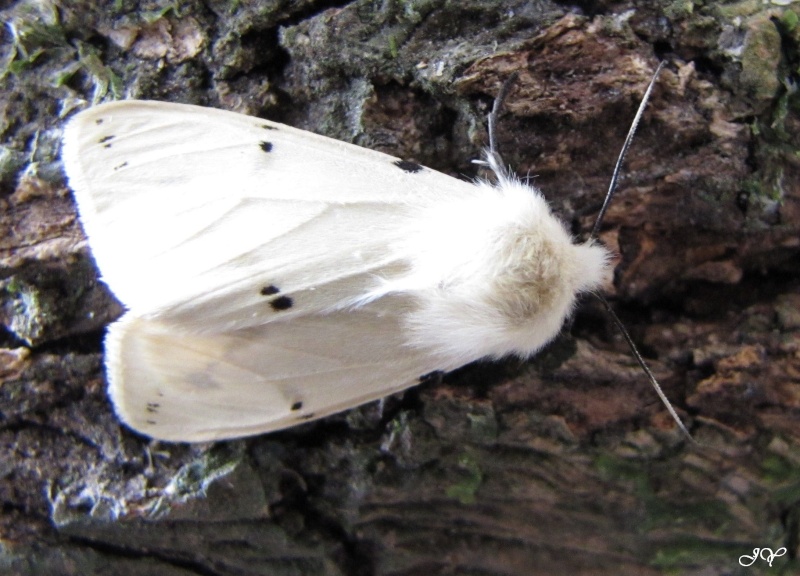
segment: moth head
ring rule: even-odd
[[[605,246],[595,241],[591,240],[586,242],[573,245],[573,254],[572,261],[576,264],[573,272],[572,285],[574,292],[578,294],[589,292],[606,292],[613,286],[614,269],[619,258]]]

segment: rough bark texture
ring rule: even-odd
[[[290,574],[396,575],[415,574],[788,574],[796,571],[800,522],[800,240],[800,118],[797,113],[798,9],[784,2],[486,2],[479,1],[229,2],[211,1],[170,4],[121,2],[16,3],[3,12],[2,147],[0,151],[0,291],[4,330],[0,336],[0,572],[12,574],[221,575]],[[98,278],[59,164],[59,138],[65,116],[90,102],[130,96],[196,103],[255,114],[405,157],[451,174],[476,175],[471,161],[486,142],[484,118],[493,95],[513,70],[520,74],[499,126],[505,160],[521,174],[531,173],[556,210],[578,230],[587,230],[602,199],[614,161],[648,79],[660,58],[668,61],[627,161],[621,188],[601,237],[621,254],[612,299],[701,448],[685,443],[606,316],[591,302],[576,315],[572,330],[531,362],[474,365],[388,400],[299,428],[244,441],[195,446],[155,444],[119,426],[105,395],[102,367],[102,328],[122,311]],[[740,556],[784,547],[786,555],[741,567]]]

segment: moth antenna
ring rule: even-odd
[[[511,89],[518,79],[519,73],[514,71],[503,84],[499,93],[494,101],[492,110],[488,117],[489,154],[495,157],[498,163],[502,166],[501,158],[497,143],[497,137],[496,133],[497,119],[507,96]]]
[[[658,66],[643,96],[637,111],[619,155],[613,172],[608,191],[590,234],[589,239],[596,239],[606,212],[616,191],[620,170],[626,154],[630,146],[648,101],[653,88],[662,69],[666,63],[663,60]],[[490,116],[490,128],[491,126],[491,114]],[[491,141],[491,132],[490,134],[490,143]]]
[[[516,82],[519,76],[518,72],[514,72],[506,79],[493,103],[493,107],[488,117],[488,126],[489,148],[486,152],[486,160],[474,160],[473,163],[490,167],[500,181],[511,177],[508,169],[504,164],[498,150],[496,133],[497,119],[504,102],[510,90]]]
[[[605,199],[591,232],[589,241],[596,239],[605,214],[617,188],[621,167],[639,124],[654,86],[666,62],[661,61],[658,66],[643,96],[617,160]],[[483,165],[488,165],[500,180],[510,177],[498,149],[496,132],[497,120],[505,99],[518,78],[518,73],[514,72],[504,83],[494,101],[492,109],[488,117],[489,148],[486,152],[486,160],[474,162]],[[626,341],[634,357],[646,374],[657,394],[682,432],[689,441],[696,443],[647,365],[629,333],[607,300],[601,294],[595,294],[603,304]]]
[[[649,379],[653,387],[679,428],[688,440],[697,445],[697,443],[692,436],[677,413],[658,382],[641,355],[624,325],[616,314],[608,301],[601,295],[596,293],[595,295],[602,303],[610,315],[613,321],[627,342],[635,358]]]
[[[648,101],[653,88],[665,63],[662,61],[658,66],[643,96],[617,160],[606,197],[590,234],[589,241],[596,239],[605,214],[618,185],[619,175],[624,158],[629,148]],[[614,311],[610,304],[602,295],[595,293],[596,297],[600,300],[610,315],[614,323],[622,334],[635,358],[647,376],[659,397],[685,437],[696,445],[696,443],[649,368],[624,325]]]

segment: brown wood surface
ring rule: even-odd
[[[2,142],[0,156],[0,412],[0,574],[220,575],[295,574],[391,575],[450,574],[716,575],[796,573],[800,519],[800,175],[797,82],[800,9],[759,2],[444,2],[209,2],[168,5],[127,2],[12,3],[3,11]],[[521,175],[530,174],[556,210],[579,232],[589,230],[639,99],[659,59],[668,60],[628,157],[619,193],[606,219],[601,239],[621,254],[611,299],[700,446],[685,443],[601,307],[587,300],[570,329],[535,360],[473,365],[400,395],[306,426],[248,440],[194,446],[152,443],[120,426],[106,397],[102,365],[102,329],[123,310],[98,278],[58,161],[62,119],[85,100],[133,97],[197,103],[258,115],[414,160],[452,175],[477,175],[472,161],[486,143],[485,116],[494,95],[511,72],[520,72],[498,127],[504,159]],[[739,559],[756,548],[787,549],[786,555],[744,567]]]

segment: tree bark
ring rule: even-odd
[[[9,574],[396,575],[427,574],[787,574],[797,570],[800,526],[800,257],[800,119],[797,113],[798,13],[791,5],[601,2],[586,11],[554,2],[238,2],[177,3],[165,9],[117,3],[17,3],[5,10],[2,185],[0,392],[0,572]],[[590,230],[641,95],[660,59],[667,61],[624,166],[620,187],[600,237],[621,256],[609,297],[699,446],[684,440],[600,305],[588,298],[558,340],[532,360],[478,363],[379,402],[296,428],[245,440],[196,445],[154,443],[120,425],[106,397],[102,361],[102,331],[123,309],[98,277],[59,163],[59,138],[65,117],[88,102],[132,97],[195,103],[258,115],[412,160],[455,176],[480,176],[473,161],[487,143],[485,119],[493,98],[510,73],[519,73],[499,121],[499,140],[505,162],[543,191],[555,211],[579,234]],[[785,554],[752,559],[755,547]]]

